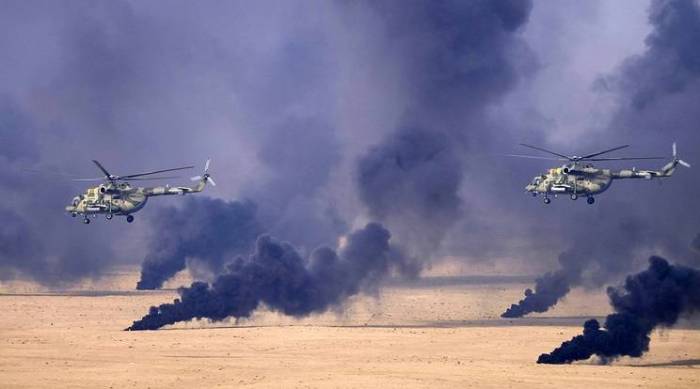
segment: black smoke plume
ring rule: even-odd
[[[256,239],[262,230],[256,218],[256,205],[250,201],[226,201],[204,197],[186,198],[181,208],[172,206],[159,209],[152,221],[156,236],[151,242],[149,250],[142,265],[141,277],[137,284],[137,289],[153,289],[160,288],[164,282],[186,267],[188,259],[195,261],[211,273],[215,274],[222,271],[226,262],[251,250]]]
[[[634,269],[635,262],[631,259],[639,249],[644,247],[644,242],[653,242],[657,235],[652,233],[652,228],[645,222],[637,218],[630,218],[616,223],[610,223],[591,230],[585,237],[581,237],[572,247],[559,255],[558,260],[560,266],[559,270],[547,273],[537,278],[534,291],[528,288],[525,292],[525,297],[516,304],[512,304],[501,316],[505,318],[512,318],[521,317],[533,312],[545,312],[568,294],[571,288],[583,285],[600,286],[614,278]]]
[[[180,298],[171,303],[151,307],[149,313],[132,324],[127,330],[154,330],[166,325],[188,320],[205,318],[218,321],[233,317],[237,319],[247,317],[262,304],[273,310],[297,317],[327,310],[344,302],[346,298],[367,289],[376,287],[378,282],[393,269],[404,273],[412,268],[404,256],[390,244],[390,232],[378,223],[369,223],[366,227],[349,234],[346,241],[337,252],[327,247],[322,247],[314,250],[307,261],[302,258],[293,246],[264,235],[258,238],[254,253],[247,258],[240,258],[229,265],[226,272],[215,279],[211,284],[196,281],[189,287],[179,289]]]
[[[516,63],[520,59],[511,55],[518,44],[517,32],[527,21],[532,5],[529,1],[451,1],[441,2],[407,1],[403,2],[376,2],[372,5],[383,22],[391,43],[386,52],[395,53],[400,62],[402,80],[406,87],[406,108],[399,125],[359,159],[357,181],[360,198],[372,217],[386,224],[402,243],[421,256],[433,255],[451,227],[461,218],[464,208],[458,192],[462,184],[465,169],[462,155],[469,144],[470,137],[476,137],[484,127],[484,109],[507,93],[516,83],[519,76]]]
[[[672,327],[682,315],[692,314],[700,310],[700,271],[688,267],[669,264],[665,259],[654,256],[649,259],[649,268],[627,278],[622,288],[609,287],[607,292],[615,312],[607,316],[603,330],[596,319],[588,320],[584,325],[583,333],[567,341],[550,353],[540,355],[537,362],[548,364],[561,364],[586,359],[596,354],[605,363],[622,356],[639,357],[649,349],[650,333],[659,326]]]
[[[570,291],[571,285],[571,281],[564,271],[559,271],[547,273],[537,278],[534,291],[529,288],[524,291],[525,297],[516,304],[513,304],[500,316],[504,318],[514,318],[521,317],[532,312],[545,312]]]

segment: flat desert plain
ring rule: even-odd
[[[148,311],[149,306],[172,300],[177,294],[172,290],[138,292],[129,290],[138,275],[134,272],[117,276],[118,282],[90,285],[78,290],[40,292],[15,285],[0,285],[0,388],[156,388],[257,387],[292,388],[335,387],[425,388],[456,387],[495,388],[518,387],[547,388],[655,388],[700,388],[700,329],[687,322],[676,328],[654,332],[650,352],[641,359],[622,358],[610,365],[599,365],[595,360],[560,366],[535,364],[538,354],[549,351],[581,331],[581,324],[590,317],[601,317],[610,312],[603,292],[576,291],[548,313],[517,320],[500,319],[501,311],[522,296],[523,289],[531,285],[520,277],[440,277],[409,283],[392,283],[371,296],[356,296],[339,310],[301,319],[288,318],[262,309],[246,320],[211,323],[205,321],[182,323],[156,331],[126,332],[122,330]]]

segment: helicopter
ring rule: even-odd
[[[128,181],[176,178],[174,177],[146,177],[156,174],[191,169],[195,166],[188,166],[120,176],[114,175],[107,171],[99,161],[91,161],[104,173],[103,177],[96,178],[74,179],[74,181],[105,181],[101,184],[87,189],[84,193],[74,197],[71,204],[65,207],[65,211],[74,217],[82,215],[84,224],[90,224],[89,216],[95,217],[99,214],[104,214],[107,220],[112,220],[115,215],[125,216],[128,223],[135,221],[132,214],[142,209],[146,204],[149,197],[168,195],[183,195],[203,191],[208,182],[214,187],[216,184],[209,173],[210,160],[206,161],[202,176],[191,177],[191,181],[197,181],[196,185],[191,187],[183,186],[132,187]]]
[[[588,204],[595,204],[595,195],[601,194],[609,188],[613,180],[622,179],[644,179],[663,178],[672,176],[678,164],[690,168],[690,164],[678,158],[675,141],[672,145],[672,160],[658,170],[639,170],[635,168],[616,171],[609,169],[597,168],[588,162],[593,161],[649,160],[665,158],[661,157],[599,157],[602,155],[629,147],[629,145],[619,146],[599,152],[580,156],[569,156],[539,147],[526,144],[519,144],[525,147],[554,155],[558,158],[528,155],[507,154],[511,157],[550,160],[568,161],[569,162],[558,168],[549,169],[546,173],[536,176],[532,180],[524,189],[534,197],[542,193],[544,204],[549,204],[551,200],[550,196],[555,196],[568,194],[573,201],[585,195]]]

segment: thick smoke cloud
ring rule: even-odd
[[[257,205],[257,218],[266,231],[283,240],[293,241],[304,253],[349,231],[353,224],[370,219],[383,221],[406,248],[428,257],[469,207],[462,203],[466,163],[462,153],[474,144],[488,143],[491,137],[485,111],[504,97],[521,77],[522,63],[530,60],[519,36],[532,6],[529,1],[425,2],[334,2],[310,6],[302,2],[212,3],[151,3],[114,1],[62,4],[11,1],[2,3],[0,15],[1,77],[0,93],[13,115],[2,115],[12,128],[3,132],[0,150],[8,161],[3,188],[5,210],[15,212],[35,235],[43,237],[44,252],[53,254],[54,267],[36,266],[17,269],[16,261],[1,256],[4,278],[27,277],[42,281],[61,276],[66,283],[87,276],[98,276],[116,264],[139,260],[149,251],[149,267],[159,260],[152,250],[161,240],[156,230],[146,231],[149,226],[159,226],[157,207],[173,205],[181,199],[157,199],[137,215],[137,223],[124,230],[119,220],[82,226],[61,215],[64,205],[85,187],[28,178],[15,173],[25,167],[37,170],[62,170],[78,176],[94,176],[89,160],[95,158],[119,174],[213,160],[213,171],[221,184],[212,195],[224,198],[252,198]],[[180,256],[161,275],[149,278],[166,279],[183,262]],[[61,252],[79,256],[68,260]],[[351,185],[353,173],[358,186]]]
[[[698,53],[697,41],[700,37],[700,10],[697,2],[693,0],[655,0],[649,11],[649,22],[655,28],[645,41],[648,51],[641,57],[632,58],[623,65],[623,74],[613,81],[618,83],[617,87],[624,90],[632,106],[639,110],[644,110],[651,104],[668,96],[682,92],[694,84],[700,74],[700,60]]]
[[[387,223],[399,243],[424,260],[433,255],[447,232],[462,215],[462,204],[458,193],[462,185],[464,160],[460,153],[469,148],[469,138],[483,131],[485,108],[498,100],[514,86],[519,77],[516,60],[510,55],[520,44],[517,38],[519,28],[526,22],[531,6],[530,2],[482,1],[469,3],[455,2],[417,2],[360,5],[381,21],[382,38],[370,44],[388,49],[406,94],[400,126],[361,156],[357,163],[357,181],[360,198],[372,219]],[[257,251],[248,262],[238,261],[211,284],[197,283],[181,291],[181,300],[155,308],[131,329],[155,328],[178,321],[204,317],[219,320],[230,316],[245,317],[261,303],[287,314],[301,315],[324,310],[365,288],[376,284],[387,272],[386,259],[376,260],[391,254],[400,260],[393,265],[403,272],[415,273],[416,267],[408,263],[385,243],[367,252],[365,235],[379,235],[379,241],[388,240],[388,232],[373,223],[365,229],[351,234],[347,246],[337,255],[326,248],[313,251],[308,268],[294,248],[263,239],[258,240]],[[261,218],[278,236],[277,227],[286,223],[292,227],[283,229],[282,236],[308,247],[318,243],[293,234],[294,226],[302,225],[324,230],[328,240],[348,227],[342,222],[328,228],[313,217],[322,207],[308,201],[330,176],[330,168],[338,163],[337,144],[322,120],[293,120],[276,127],[258,153],[259,158],[269,170],[267,181],[253,196],[261,205]],[[275,204],[278,199],[297,206],[291,210],[310,220],[299,224],[299,218],[285,220],[290,208]],[[288,290],[282,296],[268,296],[266,289],[275,283]],[[289,265],[278,268],[279,260]],[[281,246],[274,251],[267,246]],[[261,268],[270,275],[260,275]]]
[[[327,196],[323,193],[331,174],[338,166],[341,156],[341,146],[331,125],[313,118],[288,117],[272,128],[268,136],[263,141],[257,156],[267,171],[261,178],[262,183],[245,193],[261,205],[259,215],[271,235],[293,242],[299,247],[312,249],[321,245],[333,243],[339,236],[348,231],[348,227]],[[303,229],[296,228],[299,224],[307,226]]]
[[[700,310],[700,271],[687,267],[669,264],[665,259],[658,257],[650,257],[648,269],[627,278],[622,288],[608,288],[608,295],[615,312],[607,317],[603,329],[595,318],[585,322],[583,333],[566,342],[550,353],[540,355],[537,363],[559,364],[588,359],[593,355],[598,355],[604,363],[608,362],[622,356],[639,357],[649,350],[650,334],[657,327],[672,327],[681,316],[695,313]]]
[[[616,141],[631,140],[637,150],[650,155],[654,152],[670,153],[670,143],[677,141],[679,156],[695,165],[700,161],[700,134],[697,130],[700,113],[695,107],[700,95],[700,46],[694,43],[700,39],[700,4],[693,0],[654,0],[649,8],[649,21],[653,31],[645,38],[646,49],[642,55],[635,56],[624,62],[617,73],[600,81],[618,98],[619,108],[611,122],[609,134]],[[678,166],[674,176],[663,185],[640,192],[636,203],[654,204],[644,215],[656,231],[657,241],[677,251],[672,254],[683,261],[698,266],[698,256],[688,257],[687,246],[700,229],[697,219],[687,216],[700,213],[700,207],[693,194],[700,190],[700,184],[695,167],[688,169]]]
[[[393,269],[404,272],[412,268],[404,256],[389,243],[391,233],[379,224],[371,223],[365,227],[350,234],[337,252],[327,247],[315,249],[306,262],[291,244],[278,241],[268,236],[262,236],[257,240],[255,251],[247,258],[240,258],[228,266],[227,271],[216,278],[210,285],[203,282],[195,282],[189,287],[179,289],[180,297],[172,303],[152,307],[147,315],[133,323],[129,330],[152,330],[177,322],[205,318],[218,321],[231,317],[246,318],[262,304],[273,310],[298,317],[317,312],[323,312],[344,302],[347,297],[372,288]]]
[[[423,129],[412,128],[400,131],[389,140],[369,152],[359,163],[360,198],[367,204],[371,215],[379,220],[388,220],[398,227],[401,220],[408,224],[400,229],[405,232],[409,228],[406,238],[410,238],[409,244],[427,253],[438,245],[446,231],[461,215],[461,201],[457,194],[462,177],[460,161],[446,137]]]
[[[61,214],[67,201],[86,188],[18,173],[24,169],[59,170],[92,177],[94,157],[120,174],[213,160],[212,170],[220,185],[208,194],[225,199],[253,198],[260,226],[278,239],[293,242],[304,255],[369,220],[380,221],[392,231],[393,242],[422,258],[465,257],[470,261],[531,260],[537,271],[554,262],[559,251],[580,251],[577,241],[600,238],[589,226],[606,220],[640,216],[643,224],[656,226],[651,242],[671,252],[685,249],[700,228],[686,215],[699,213],[690,193],[697,193],[700,180],[686,180],[693,170],[680,172],[663,187],[643,182],[616,185],[592,209],[581,204],[551,204],[562,207],[553,212],[521,195],[521,186],[545,166],[483,155],[509,153],[521,141],[547,146],[551,136],[565,140],[566,134],[547,118],[507,104],[513,98],[525,104],[536,99],[521,98],[512,93],[538,85],[529,83],[538,65],[524,41],[537,10],[527,1],[326,2],[312,5],[297,1],[167,3],[160,2],[91,1],[70,3],[5,1],[0,6],[0,173],[3,210],[18,228],[41,239],[14,251],[25,253],[23,261],[0,254],[1,279],[24,277],[44,282],[70,282],[87,276],[99,276],[115,264],[139,262],[159,240],[157,230],[147,231],[160,206],[183,205],[180,198],[153,200],[127,229],[119,220],[82,226]],[[677,139],[682,158],[695,164],[700,143],[693,123],[698,123],[697,7],[693,1],[654,1],[650,14],[653,30],[645,50],[596,85],[600,93],[620,103],[607,132],[570,139],[561,152],[578,153],[631,142],[636,154],[659,155],[659,146]],[[593,260],[580,285],[600,285],[598,278],[614,280],[637,265]],[[566,47],[581,45],[586,36],[572,43],[564,30]],[[558,23],[569,26],[570,10]]]
[[[461,155],[470,145],[470,138],[479,137],[485,125],[484,110],[511,89],[518,79],[517,59],[511,55],[518,45],[517,31],[526,23],[531,7],[531,2],[493,1],[460,2],[456,1],[436,2],[409,1],[374,3],[374,7],[384,23],[391,43],[390,53],[397,56],[407,95],[407,106],[398,126],[358,161],[357,184],[360,196],[371,216],[386,223],[400,240],[421,256],[432,256],[448,231],[463,216],[464,206],[458,192],[464,179],[465,161]]]
[[[159,289],[165,281],[186,267],[188,259],[197,262],[197,269],[206,271],[211,274],[217,274],[222,271],[226,262],[251,250],[256,239],[263,230],[256,217],[256,205],[251,202],[226,201],[204,197],[186,199],[181,208],[171,207],[160,208],[152,219],[155,237],[142,265],[141,278],[137,285],[137,289]]]
[[[700,93],[700,47],[696,43],[700,37],[700,5],[694,0],[660,0],[652,2],[649,11],[649,20],[652,30],[645,40],[645,51],[640,55],[628,58],[613,75],[601,78],[596,84],[602,99],[607,93],[615,96],[617,107],[605,135],[611,145],[632,143],[637,155],[670,155],[670,144],[677,140],[681,159],[697,162],[700,145],[696,124],[700,119],[696,106]],[[678,167],[674,177],[662,186],[642,181],[629,183],[615,182],[611,191],[634,191],[634,196],[608,207],[608,214],[622,221],[619,228],[609,229],[609,222],[597,222],[599,215],[577,215],[575,226],[562,226],[564,231],[569,231],[574,241],[559,257],[560,268],[537,279],[534,293],[526,290],[526,297],[505,312],[503,317],[518,317],[531,312],[544,312],[566,295],[575,286],[598,287],[606,282],[615,281],[625,272],[633,271],[637,265],[632,259],[639,256],[633,254],[644,250],[673,256],[683,263],[697,265],[700,257],[687,246],[699,228],[697,221],[687,216],[700,213],[700,209],[693,197],[700,187],[693,171]],[[600,200],[610,202],[612,195],[607,193]],[[597,269],[591,278],[585,275],[591,268]],[[607,207],[604,203],[595,207]],[[583,144],[591,143],[583,139]]]

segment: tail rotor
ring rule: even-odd
[[[677,146],[675,142],[674,142],[672,146],[673,156],[674,162],[676,162],[681,165],[687,168],[690,168],[691,166],[690,164],[684,161],[679,159],[677,155]]]
[[[212,186],[216,186],[215,182],[209,173],[209,168],[211,160],[212,159],[208,159],[205,164],[205,167],[202,175],[193,177],[191,177],[192,182],[193,181],[202,181],[206,183],[210,183]]]

